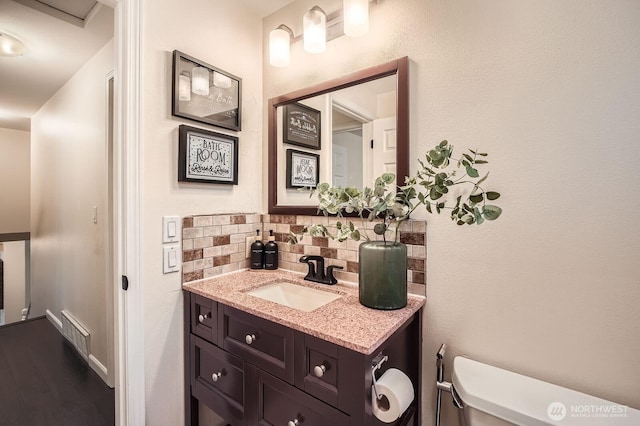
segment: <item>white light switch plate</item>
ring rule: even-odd
[[[163,216],[163,243],[179,242],[181,233],[181,222],[179,216]]]
[[[166,274],[180,271],[181,267],[180,245],[172,245],[170,246],[163,246],[163,273]]]

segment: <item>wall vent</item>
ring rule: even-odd
[[[68,311],[62,309],[61,313],[62,319],[62,334],[84,359],[88,362],[89,360],[89,355],[90,333],[76,320],[72,317]]]

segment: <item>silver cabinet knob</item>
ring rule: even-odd
[[[314,367],[313,371],[315,376],[319,378],[323,377],[324,373],[326,370],[327,369],[325,365],[323,364],[322,364]]]
[[[256,340],[256,336],[253,334],[249,334],[245,336],[245,342],[249,345],[250,345]]]
[[[213,373],[211,377],[213,382],[217,382],[222,376],[222,372],[221,371],[217,373]]]
[[[203,323],[208,317],[208,315],[207,314],[203,315],[201,313],[198,317],[198,321],[201,323]]]
[[[297,418],[288,422],[287,426],[297,426],[299,425],[299,421]]]

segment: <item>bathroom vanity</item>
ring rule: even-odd
[[[421,350],[421,317],[424,298],[410,296],[407,308],[391,311],[372,310],[359,304],[357,287],[352,285],[323,286],[302,280],[302,275],[281,271],[243,271],[183,285],[184,305],[186,425],[199,425],[198,402],[203,403],[232,425],[342,426],[379,425],[418,425],[420,420]],[[389,368],[400,369],[412,380],[415,398],[403,415],[393,423],[383,423],[372,414],[372,365],[383,356],[389,357],[376,373],[376,381]],[[304,293],[298,298],[292,294],[277,301],[271,296],[256,296],[255,290],[271,285],[279,290],[282,285],[333,293],[320,307],[306,306],[306,301],[317,298]]]

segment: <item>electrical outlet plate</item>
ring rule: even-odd
[[[249,259],[251,254],[251,246],[254,241],[255,241],[255,237],[251,236],[247,237],[246,238],[246,254],[245,258]]]

